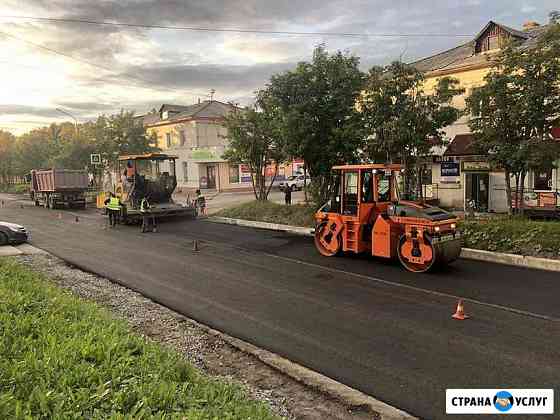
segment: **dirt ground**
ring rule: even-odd
[[[266,402],[276,414],[287,419],[307,419],[312,420],[335,419],[377,419],[376,415],[365,411],[359,407],[349,407],[325,394],[302,384],[265,364],[253,356],[241,351],[209,332],[193,321],[144,297],[140,294],[95,275],[70,267],[63,261],[48,254],[18,256],[18,260],[34,269],[47,275],[58,285],[85,299],[93,301],[109,309],[116,317],[125,319],[135,331],[155,341],[172,348],[181,353],[188,360],[206,373],[241,385],[252,398]]]

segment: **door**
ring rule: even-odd
[[[208,165],[210,166],[207,166],[207,188],[210,189],[215,189],[216,187],[216,166],[212,165],[213,166]]]
[[[489,184],[489,173],[478,173],[474,172],[472,173],[466,173],[466,183],[465,200],[466,198],[465,207],[468,208],[472,208],[476,211],[483,212],[488,212]]]

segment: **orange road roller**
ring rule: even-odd
[[[315,246],[323,256],[333,256],[342,252],[369,253],[374,256],[389,258],[398,258],[403,266],[410,271],[419,273],[429,271],[439,265],[448,264],[459,257],[461,250],[461,236],[457,228],[457,216],[442,209],[421,202],[399,200],[397,176],[402,171],[402,166],[397,164],[365,164],[338,166],[333,167],[335,183],[332,198],[316,212]]]

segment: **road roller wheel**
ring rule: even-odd
[[[421,247],[415,247],[412,238],[407,238],[407,235],[402,235],[399,241],[398,250],[398,256],[401,263],[408,271],[419,273],[427,272],[434,266],[437,259],[437,253],[430,240],[426,237]],[[420,253],[416,257],[426,257],[426,255],[431,253],[431,259],[419,262],[413,260],[415,251]]]
[[[339,254],[341,250],[342,246],[342,239],[340,235],[333,235],[332,231],[329,231],[329,222],[323,222],[315,229],[315,233],[314,238],[315,245],[320,254],[330,257]]]

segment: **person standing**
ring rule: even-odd
[[[105,204],[108,213],[110,228],[114,228],[118,222],[122,206],[119,198],[115,196],[115,194],[111,192],[109,198],[105,200],[104,204]]]
[[[285,204],[287,205],[291,205],[291,197],[292,191],[291,186],[287,185],[286,185],[284,189],[285,197]]]
[[[155,215],[151,211],[151,207],[146,197],[144,197],[141,201],[140,207],[140,211],[142,215],[142,228],[141,232],[144,233],[148,231],[151,223],[152,229],[152,233],[157,231]]]
[[[198,214],[203,215],[207,214],[206,213],[206,201],[204,195],[202,195],[200,189],[196,189],[196,205],[198,210]]]

